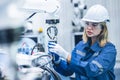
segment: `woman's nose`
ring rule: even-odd
[[[93,29],[93,26],[89,24],[89,25],[86,26],[87,29]]]

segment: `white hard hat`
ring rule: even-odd
[[[97,22],[104,22],[109,21],[109,17],[107,9],[103,6],[98,4],[93,6],[87,11],[86,15],[82,18],[82,21]]]

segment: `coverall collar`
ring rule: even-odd
[[[101,51],[102,47],[100,47],[98,41],[96,41],[91,47],[90,45],[90,41],[86,42],[88,43],[85,43],[84,49],[86,47],[88,47],[94,51],[96,52],[97,51]]]
[[[100,48],[98,41],[96,41],[91,47],[92,50],[96,52],[96,51],[100,51],[102,48],[101,46]]]

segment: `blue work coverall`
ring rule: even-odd
[[[69,76],[73,74],[74,72],[75,74],[75,80],[115,80],[114,69],[115,64],[116,60],[116,51],[115,47],[112,43],[108,42],[104,47],[100,47],[98,42],[97,41],[91,46],[89,46],[89,42],[87,43],[82,42],[84,41],[80,41],[76,46],[72,52],[71,56],[71,60],[70,63],[67,63],[67,61],[63,60],[62,59],[58,65],[54,65],[54,69],[59,73],[65,76]]]

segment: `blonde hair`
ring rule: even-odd
[[[102,29],[101,33],[97,36],[97,39],[99,43],[99,46],[103,47],[108,41],[108,31],[107,27],[106,22],[101,22],[100,24]],[[87,37],[86,33],[84,29],[83,37],[82,37],[84,42],[86,43],[88,40],[88,35]]]

